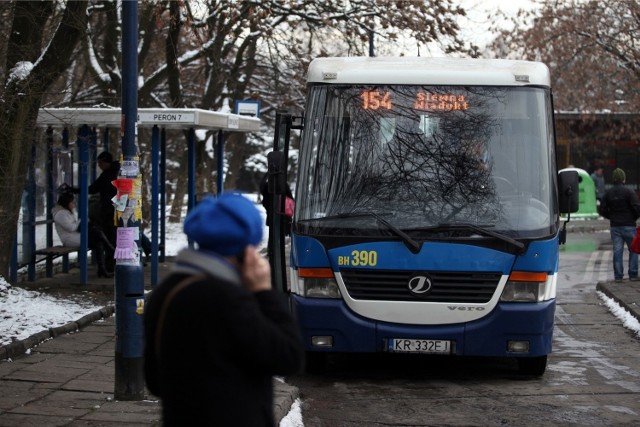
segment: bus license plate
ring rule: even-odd
[[[451,341],[445,340],[415,339],[406,339],[394,338],[389,340],[388,345],[388,351],[393,352],[406,352],[432,354],[451,354]]]

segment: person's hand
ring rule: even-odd
[[[253,246],[249,246],[245,248],[244,259],[240,269],[244,285],[250,292],[256,292],[272,289],[271,282],[270,265],[266,259],[260,255]]]

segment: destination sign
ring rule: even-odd
[[[469,103],[465,95],[448,93],[430,93],[421,91],[416,94],[412,105],[415,110],[426,111],[465,111],[469,109]],[[360,97],[362,101],[361,106],[364,110],[391,110],[394,103],[392,97],[393,93],[389,91],[369,90],[361,91]]]
[[[414,104],[414,109],[419,110],[444,111],[466,111],[469,107],[468,101],[464,95],[448,94],[436,94],[421,92],[417,92]]]

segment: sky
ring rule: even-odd
[[[481,50],[496,37],[488,30],[489,26],[489,17],[495,17],[499,10],[508,16],[514,17],[520,9],[531,10],[536,7],[535,0],[454,0],[454,4],[464,7],[467,13],[466,17],[461,19],[460,23],[462,36],[465,40],[469,40],[480,47]],[[511,28],[511,25],[502,20],[501,27],[507,28]]]

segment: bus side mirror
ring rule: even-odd
[[[565,170],[559,172],[558,177],[559,205],[559,209],[561,214],[578,212],[579,208],[579,176],[577,171],[573,170]]]
[[[282,151],[272,151],[267,154],[268,172],[268,190],[269,194],[285,194],[287,186],[286,181],[286,164],[284,154]]]

